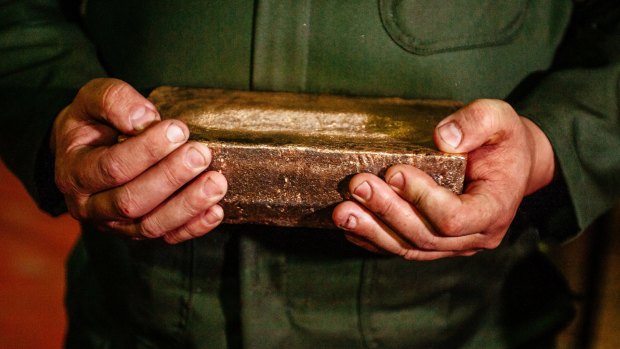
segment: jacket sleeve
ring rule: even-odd
[[[77,23],[77,9],[74,15],[64,10],[72,5],[50,0],[30,0],[26,1],[4,1],[0,3],[0,105],[2,126],[0,130],[0,154],[3,161],[20,179],[40,207],[49,213],[59,214],[65,211],[64,200],[54,185],[53,158],[48,146],[50,129],[54,119],[61,109],[71,102],[77,91],[88,80],[106,75],[98,61],[95,49],[88,41]]]
[[[575,13],[571,27],[568,31],[564,43],[558,52],[554,69],[538,80],[533,89],[516,102],[515,107],[519,113],[533,120],[546,134],[552,143],[559,168],[557,179],[551,186],[525,200],[525,207],[529,208],[540,228],[542,237],[563,241],[575,236],[613,206],[620,197],[620,6],[616,0],[608,1],[591,1],[575,9]]]

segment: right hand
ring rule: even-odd
[[[217,204],[227,191],[227,182],[223,175],[214,171],[205,172],[211,161],[211,153],[205,145],[197,142],[188,142],[189,131],[185,124],[177,120],[159,121],[160,117],[154,106],[129,85],[119,80],[106,78],[90,81],[80,90],[73,102],[60,113],[54,123],[50,145],[56,157],[55,170],[56,184],[65,197],[69,211],[74,218],[93,225],[102,231],[116,233],[135,238],[162,238],[169,243],[176,243],[203,235],[217,226],[223,218],[223,209]],[[116,142],[120,133],[133,136],[121,143]]]

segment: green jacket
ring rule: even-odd
[[[225,88],[454,99],[466,102],[476,98],[498,98],[510,101],[520,113],[533,119],[551,139],[562,173],[550,187],[527,198],[500,248],[470,257],[421,262],[374,255],[347,243],[339,231],[314,231],[245,226],[224,226],[200,239],[170,247],[160,241],[132,241],[99,233],[86,225],[69,262],[67,305],[71,322],[66,346],[74,348],[357,348],[434,348],[531,347],[531,342],[561,329],[573,311],[564,281],[536,249],[540,237],[564,241],[587,227],[620,197],[620,110],[620,45],[619,10],[614,1],[588,1],[574,11],[571,1],[486,0],[438,1],[428,0],[298,1],[248,0],[211,1],[117,0],[63,1],[6,1],[0,4],[0,94],[2,159],[18,175],[42,208],[55,215],[65,211],[63,200],[53,183],[53,160],[46,145],[53,117],[72,99],[78,88],[91,78],[109,76],[123,79],[145,92],[159,85],[207,86]]]

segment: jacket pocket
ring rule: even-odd
[[[389,36],[400,46],[407,51],[420,55],[427,55],[435,53],[481,47],[498,45],[510,42],[516,35],[522,26],[527,10],[528,0],[458,0],[454,1],[420,0],[379,0],[380,13],[382,22]]]

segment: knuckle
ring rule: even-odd
[[[78,193],[75,193],[71,195],[65,195],[65,202],[67,206],[68,211],[72,218],[76,219],[78,221],[84,221],[91,220],[92,216],[89,209],[88,202],[88,196],[84,196]]]
[[[154,238],[158,237],[166,233],[161,229],[162,225],[160,225],[156,216],[148,216],[141,220],[139,224],[139,230],[143,236]]]
[[[194,217],[201,213],[210,203],[208,198],[203,195],[192,195],[188,196],[182,196],[180,201],[181,203],[181,208],[183,211],[185,216]]]
[[[80,221],[90,220],[93,216],[88,212],[90,211],[88,207],[84,204],[76,203],[76,204],[74,208],[74,218]]]
[[[502,100],[488,99],[479,99],[471,103],[468,107],[468,121],[472,122],[473,124],[480,125],[489,129],[494,129],[501,128],[500,126],[512,117],[518,118],[516,113],[510,104]]]
[[[513,110],[511,106],[508,102],[502,100],[496,99],[492,99],[494,100],[486,100],[489,109],[501,115],[505,115],[507,113],[512,111]]]
[[[431,195],[431,192],[428,187],[423,187],[418,190],[412,192],[411,191],[409,196],[410,202],[413,206],[422,209],[426,206],[426,204],[429,200],[429,195]]]
[[[412,249],[406,249],[402,251],[401,256],[404,259],[408,261],[412,261],[420,259],[420,251]]]
[[[88,209],[85,203],[85,199],[88,195],[82,193],[78,190],[78,186],[72,181],[65,179],[56,179],[56,185],[60,192],[63,194],[65,202],[70,215],[75,219],[79,221],[85,220],[89,215]]]
[[[429,236],[431,237],[421,239],[416,245],[420,248],[424,250],[431,251],[437,250],[437,237],[433,236]]]
[[[466,218],[459,210],[451,215],[446,219],[438,223],[438,227],[440,231],[443,235],[450,236],[458,236],[463,235],[467,225]]]
[[[144,141],[140,143],[139,151],[144,154],[149,161],[159,161],[166,153],[161,141],[159,138],[155,139],[153,137],[149,137],[144,139]]]
[[[494,126],[499,115],[503,115],[500,111],[501,107],[497,105],[497,101],[486,99],[480,99],[471,103],[468,107],[468,112],[466,115],[466,122],[472,125],[476,125],[478,128],[491,130],[495,128]]]
[[[205,234],[207,231],[204,227],[201,229],[191,228],[187,226],[185,226],[180,229],[185,232],[185,236],[189,237],[190,238],[196,238],[201,236]]]
[[[92,179],[88,173],[86,173],[86,169],[82,168],[76,176],[72,177],[72,184],[71,182],[72,187],[71,192],[73,193],[86,194],[90,194],[92,190],[90,190]]]
[[[108,184],[114,186],[122,184],[130,180],[131,178],[125,165],[121,160],[113,156],[110,155],[103,157],[99,164],[100,172],[103,177],[103,181]]]
[[[140,218],[140,206],[129,188],[123,187],[119,192],[113,199],[113,204],[116,210],[121,217],[131,219]]]
[[[472,102],[468,107],[468,117],[473,120],[482,120],[486,118],[489,112],[489,100],[485,99],[479,99]]]
[[[385,199],[381,199],[377,206],[375,213],[379,216],[383,218],[387,217],[392,215],[397,208],[395,207],[396,205],[394,201],[394,200]]]
[[[56,186],[62,194],[67,194],[74,190],[73,189],[74,187],[71,181],[65,176],[57,172],[55,176],[55,182]]]
[[[177,244],[184,241],[178,236],[178,232],[176,231],[172,231],[174,232],[167,233],[164,237],[164,241],[167,243],[172,245]]]
[[[85,188],[81,185],[80,176],[80,170],[84,170],[85,166],[80,166],[76,168],[70,162],[68,166],[67,163],[59,164],[57,163],[55,167],[54,180],[56,186],[62,194],[71,194],[80,192],[80,188]]]
[[[182,180],[171,165],[164,162],[161,165],[161,169],[163,173],[163,177],[168,184],[172,187],[177,188],[186,183]]]
[[[114,80],[106,86],[102,94],[100,102],[105,115],[110,115],[110,112],[119,99],[131,92],[130,91],[130,86],[127,84],[118,80]]]
[[[508,106],[508,103],[500,100],[490,99],[478,99],[474,101],[470,104],[473,114],[477,114],[481,116],[485,116],[490,113],[492,113],[505,108]]]

